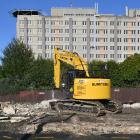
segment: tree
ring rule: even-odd
[[[107,64],[108,70],[108,76],[111,80],[112,86],[115,87],[122,87],[123,85],[122,77],[120,71],[120,64],[115,62],[116,61],[109,61],[105,64]]]
[[[5,77],[17,77],[18,79],[22,79],[31,67],[34,60],[33,54],[31,50],[32,49],[27,48],[24,44],[25,43],[18,41],[20,40],[13,39],[9,44],[4,50],[3,53],[3,57],[1,59],[2,63],[2,67],[4,74]]]
[[[140,87],[140,54],[135,54],[127,58],[124,62],[120,64],[120,72],[123,80],[124,86],[133,87]]]
[[[93,61],[89,63],[89,71],[91,76],[96,77],[103,77],[107,76],[106,73],[107,75],[106,67],[106,63],[102,61]]]
[[[29,88],[38,89],[44,90],[45,89],[50,89],[52,88],[54,84],[53,73],[54,73],[53,68],[53,61],[49,59],[45,60],[47,59],[38,58],[38,59],[34,61],[33,66],[31,67],[29,72],[26,78],[27,80],[26,84],[27,82],[29,87]]]

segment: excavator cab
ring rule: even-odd
[[[74,84],[74,79],[77,78],[86,78],[87,77],[85,71],[83,70],[69,70],[67,73],[62,76],[62,82],[63,80],[62,84],[64,82],[69,86],[70,84],[70,86]]]
[[[84,70],[80,70],[72,69],[74,70],[70,70],[63,75],[62,76],[62,81],[61,85],[63,86],[60,86],[64,89],[68,90],[68,91],[72,90],[70,91],[73,92],[72,89],[74,85],[74,79],[77,78],[86,78],[86,74]]]

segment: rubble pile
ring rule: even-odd
[[[10,122],[11,126],[17,122],[21,123],[19,127],[13,129],[17,129],[17,132],[24,133],[30,133],[35,134],[38,129],[38,128],[42,127],[42,132],[67,132],[72,133],[76,135],[86,135],[84,136],[95,134],[93,135],[108,134],[114,133],[117,134],[140,134],[140,103],[130,104],[132,105],[126,104],[123,105],[124,109],[121,114],[108,114],[104,116],[98,117],[84,116],[80,115],[64,114],[60,121],[59,115],[55,111],[53,115],[50,108],[50,102],[55,100],[45,100],[41,102],[34,104],[25,103],[23,104],[17,103],[13,104],[8,102],[0,103],[0,123],[5,122]],[[131,112],[131,109],[135,109],[138,111],[136,112]],[[124,112],[125,109],[129,109],[129,112]]]

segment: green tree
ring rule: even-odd
[[[53,74],[54,74],[53,67],[53,61],[49,59],[45,60],[47,59],[38,58],[38,59],[34,61],[33,66],[31,67],[29,72],[27,76],[26,77],[27,81],[26,79],[26,83],[28,83],[29,88],[38,89],[44,90],[47,89],[51,89],[53,87],[54,83]]]
[[[103,77],[107,76],[106,63],[102,61],[93,61],[89,63],[89,71],[91,76],[94,77]]]
[[[108,76],[111,80],[112,86],[115,87],[122,87],[123,85],[122,77],[120,71],[120,64],[115,62],[116,61],[109,61],[105,64],[107,64],[108,70],[108,75],[107,73]]]
[[[0,79],[3,78],[3,74],[2,65],[0,65]]]
[[[124,86],[131,87],[140,87],[140,54],[135,54],[127,58],[124,62],[120,64],[120,71],[123,81]]]
[[[22,79],[31,67],[34,60],[33,54],[31,50],[32,49],[27,48],[24,44],[25,43],[18,41],[20,40],[13,39],[4,50],[3,53],[3,57],[1,59],[2,63],[2,67],[3,71],[5,77],[17,77],[18,79]]]

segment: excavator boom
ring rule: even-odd
[[[84,70],[86,74],[86,77],[89,77],[88,68],[88,66],[86,62],[76,53],[70,52],[64,50],[58,49],[60,48],[55,48],[54,51],[54,80],[56,88],[60,88],[60,80],[61,82],[60,77],[60,62],[64,62],[68,64],[69,64],[74,67],[74,69],[80,70]]]

